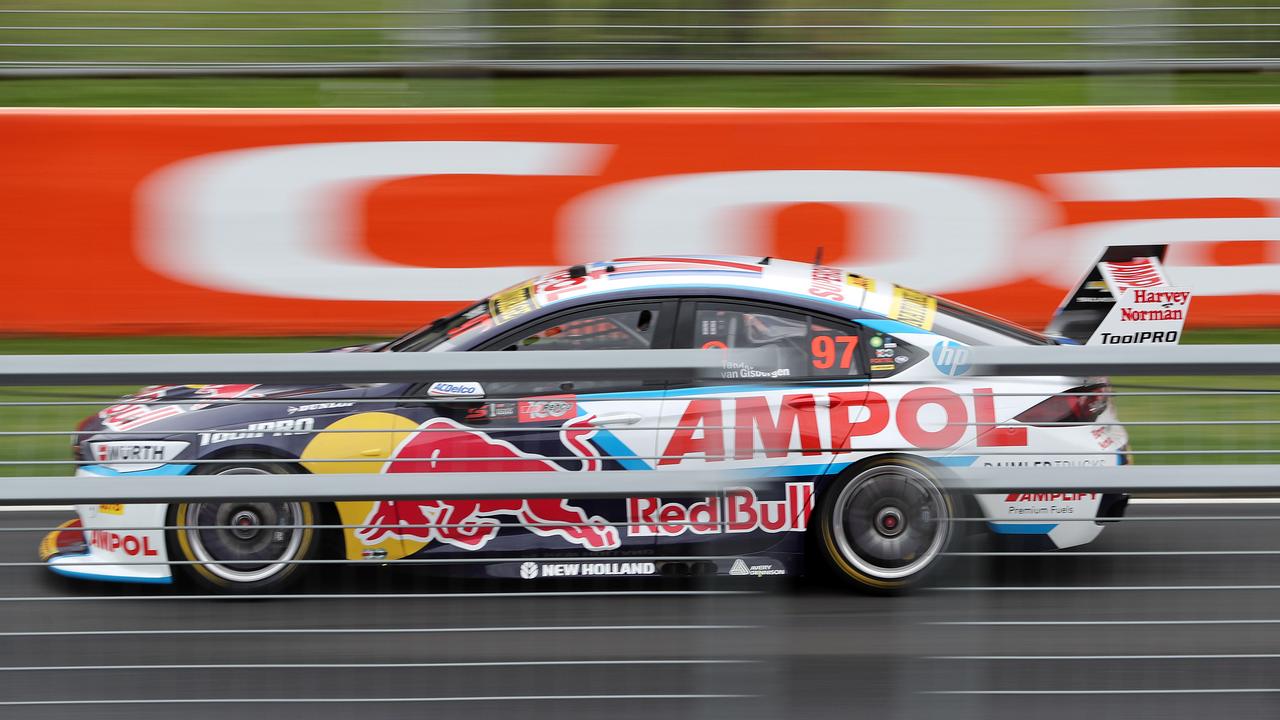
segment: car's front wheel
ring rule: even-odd
[[[838,479],[824,491],[818,507],[818,526],[821,551],[838,576],[859,588],[879,592],[892,592],[905,589],[917,583],[938,564],[951,536],[952,504],[927,465],[913,459],[894,457],[871,462]]]
[[[314,527],[319,516],[317,505],[307,502],[236,501],[238,502],[178,503],[170,506],[168,514],[168,544],[173,560],[183,561],[174,566],[175,572],[203,589],[226,594],[260,594],[282,591],[304,574],[305,565],[298,563],[318,556],[321,543]],[[210,465],[201,475],[232,475],[289,473],[289,466],[264,463],[231,462],[225,465]]]

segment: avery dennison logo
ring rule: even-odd
[[[748,576],[763,577],[769,575],[785,575],[786,571],[784,567],[773,561],[767,561],[749,565],[743,558],[737,558],[731,566],[729,572],[729,576]]]

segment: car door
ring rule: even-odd
[[[850,322],[788,306],[763,302],[689,299],[682,303],[675,345],[727,353],[722,378],[667,390],[663,404],[658,443],[658,469],[723,469],[728,477],[777,477],[780,481],[767,491],[733,490],[722,499],[700,498],[654,499],[633,514],[632,522],[675,518],[685,522],[654,523],[652,532],[661,544],[676,545],[715,538],[721,553],[753,552],[788,540],[795,546],[805,529],[817,483],[826,476],[847,437],[862,420],[867,374],[858,327]],[[733,350],[753,350],[754,365],[734,358]]]
[[[547,379],[513,379],[468,383],[433,383],[418,389],[417,396],[406,402],[406,412],[419,412],[423,418],[419,431],[399,448],[391,472],[454,471],[458,472],[631,470],[651,468],[665,380],[661,378],[577,379],[570,377]],[[484,550],[486,554],[575,553],[651,545],[651,541],[629,538],[624,528],[611,525],[624,519],[623,500],[546,499],[419,502],[422,517],[435,516],[435,527],[412,552],[434,543],[436,550]],[[669,348],[676,309],[675,301],[613,302],[579,308],[532,320],[482,344],[473,351],[522,353],[585,350],[636,350]]]

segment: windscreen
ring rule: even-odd
[[[488,300],[482,300],[451,315],[439,319],[424,327],[407,334],[387,344],[382,351],[403,352],[422,352],[437,349],[447,341],[454,341],[469,333],[489,327],[492,323]]]

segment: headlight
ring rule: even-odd
[[[134,472],[158,468],[174,460],[188,447],[190,443],[179,441],[146,441],[114,441],[89,443],[90,453],[86,459],[118,472]]]

